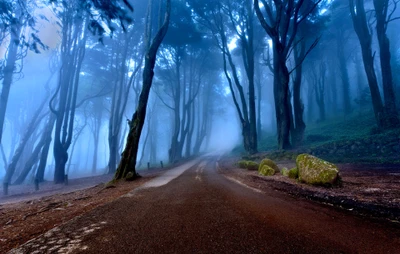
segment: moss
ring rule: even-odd
[[[260,175],[267,176],[271,176],[275,174],[275,170],[271,167],[267,165],[262,165],[264,166],[260,167],[258,171]]]
[[[281,169],[281,173],[282,175],[287,177],[289,172],[289,170],[288,169],[284,167],[284,168]]]
[[[247,165],[247,169],[250,170],[258,170],[259,166],[259,164],[255,162],[251,161],[248,161]]]
[[[296,162],[299,174],[299,180],[310,184],[317,185],[330,185],[335,184],[338,178],[339,171],[336,165],[318,158],[314,156],[307,154],[302,154],[297,157]]]
[[[251,170],[257,170],[259,168],[259,164],[253,161],[242,160],[237,163],[240,168]]]
[[[293,168],[288,171],[288,177],[293,179],[297,179],[299,175],[299,171],[297,167],[295,167]]]
[[[272,168],[276,172],[280,172],[280,171],[279,167],[275,164],[275,162],[270,159],[267,158],[262,160],[259,166],[259,172],[262,168],[262,167],[266,165]]]
[[[246,169],[247,167],[247,165],[248,161],[244,160],[240,160],[242,161],[238,161],[237,164],[240,168]]]

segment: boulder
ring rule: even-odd
[[[336,183],[339,178],[339,171],[336,165],[311,155],[307,154],[301,154],[296,158],[296,163],[298,171],[298,176],[300,181],[310,184],[317,185],[332,185]]]
[[[259,164],[253,161],[242,160],[238,162],[239,167],[244,169],[253,170],[258,170],[259,166]]]
[[[296,179],[299,177],[299,171],[297,167],[295,167],[293,168],[288,171],[288,175],[287,175],[289,178]]]
[[[259,174],[265,176],[271,176],[275,174],[275,170],[271,167],[267,165],[264,165],[258,169]]]
[[[259,166],[259,172],[262,168],[262,167],[266,165],[274,169],[275,173],[280,172],[280,171],[279,167],[275,164],[275,162],[267,158],[262,160]]]

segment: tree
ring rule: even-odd
[[[373,0],[374,5],[375,9],[376,23],[376,29],[380,52],[380,62],[382,74],[382,78],[383,90],[385,105],[384,106],[385,114],[384,125],[390,128],[399,126],[399,121],[398,114],[396,106],[396,101],[393,80],[393,76],[391,63],[391,59],[390,44],[389,39],[387,35],[387,29],[388,25],[397,6],[398,0],[393,0],[393,10],[389,14],[389,0]]]
[[[257,16],[262,26],[272,41],[273,62],[272,65],[274,77],[274,88],[275,108],[277,124],[278,140],[278,145],[279,149],[286,149],[291,148],[290,135],[292,114],[290,101],[289,88],[290,74],[287,65],[287,60],[296,37],[299,26],[310,14],[322,0],[314,1],[305,11],[300,11],[305,1],[301,0],[296,1],[294,0],[283,1],[279,0],[270,0],[267,4],[267,0],[261,0],[264,8],[264,13],[260,10],[259,0],[254,0],[254,8]]]
[[[59,73],[59,78],[58,87],[50,102],[50,109],[56,116],[54,146],[53,151],[55,160],[54,183],[63,183],[65,176],[65,166],[68,160],[68,150],[71,144],[73,136],[75,112],[76,110],[79,84],[80,72],[85,52],[87,33],[86,25],[87,19],[77,7],[75,1],[71,2],[63,2],[59,14],[61,22],[61,32],[62,36],[61,49],[61,60],[62,64]],[[54,104],[56,97],[58,99],[57,108]]]
[[[129,124],[129,130],[124,151],[123,151],[121,160],[115,173],[114,180],[124,179],[131,180],[137,177],[136,168],[136,164],[139,142],[145,120],[148,100],[151,87],[154,75],[154,67],[158,50],[166,34],[168,29],[171,10],[171,0],[166,0],[166,5],[165,16],[163,24],[159,29],[146,52],[145,63],[143,71],[143,84],[141,93],[139,99],[137,108],[132,117]]]
[[[362,52],[364,67],[366,73],[371,94],[373,107],[376,121],[378,127],[384,127],[385,125],[383,120],[384,118],[384,110],[382,101],[381,96],[379,90],[377,78],[374,66],[374,56],[372,52],[372,36],[369,28],[367,19],[363,0],[349,0],[350,13],[351,13],[354,28],[359,40]]]
[[[254,64],[255,55],[254,40],[254,13],[252,5],[249,0],[244,0],[238,2],[227,0],[219,2],[203,2],[191,1],[191,5],[196,13],[198,22],[210,31],[215,41],[217,46],[222,53],[224,74],[228,82],[233,101],[240,120],[242,132],[244,149],[249,153],[257,153],[257,127],[255,97],[255,82],[254,75],[255,71]],[[239,68],[237,63],[234,59],[233,53],[229,47],[229,43],[235,40],[238,42],[238,50],[244,69],[244,73],[246,78],[245,82],[241,82]],[[246,89],[245,85],[247,85],[248,91],[248,96],[246,96]]]

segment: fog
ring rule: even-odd
[[[153,80],[147,104],[147,111],[134,167],[139,171],[163,166],[206,153],[231,153],[252,154],[270,149],[288,150],[308,147],[309,125],[314,129],[324,123],[353,120],[360,116],[371,119],[372,124],[359,127],[382,131],[399,127],[400,69],[400,13],[394,1],[308,0],[298,9],[282,15],[272,3],[254,10],[253,1],[172,0],[172,12],[167,33],[158,51]],[[61,182],[65,174],[72,178],[115,173],[119,165],[141,92],[146,54],[164,18],[165,4],[162,0],[132,1],[133,13],[120,1],[114,1],[123,11],[111,19],[95,18],[113,11],[95,6],[86,10],[76,1],[61,2],[5,0],[7,4],[0,6],[0,54],[2,93],[2,108],[5,112],[1,141],[0,180],[8,184],[31,183],[35,180]],[[287,20],[288,28],[285,32],[284,25],[272,26],[280,20]],[[380,16],[377,10],[382,3],[384,10]]]

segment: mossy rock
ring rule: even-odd
[[[297,179],[299,175],[299,171],[297,167],[295,167],[293,168],[288,171],[288,175],[287,175],[288,177],[293,179]]]
[[[248,161],[246,160],[240,160],[242,161],[238,161],[237,164],[239,167],[240,168],[246,169],[247,167],[247,165]]]
[[[284,176],[288,177],[289,170],[288,169],[284,167],[285,168],[281,169],[281,174]]]
[[[280,171],[279,167],[275,164],[275,162],[270,159],[267,158],[262,160],[259,166],[259,172],[262,168],[262,167],[266,165],[274,169],[275,173],[280,172]]]
[[[339,177],[339,171],[336,165],[311,155],[307,154],[300,154],[296,160],[297,169],[298,169],[299,180],[306,183],[316,185],[332,185],[336,183]]]
[[[259,166],[259,164],[253,161],[242,160],[238,162],[239,167],[244,169],[253,170],[258,170]]]
[[[267,176],[271,176],[275,174],[275,170],[271,167],[267,165],[263,165],[265,166],[260,167],[258,171],[260,175]]]

